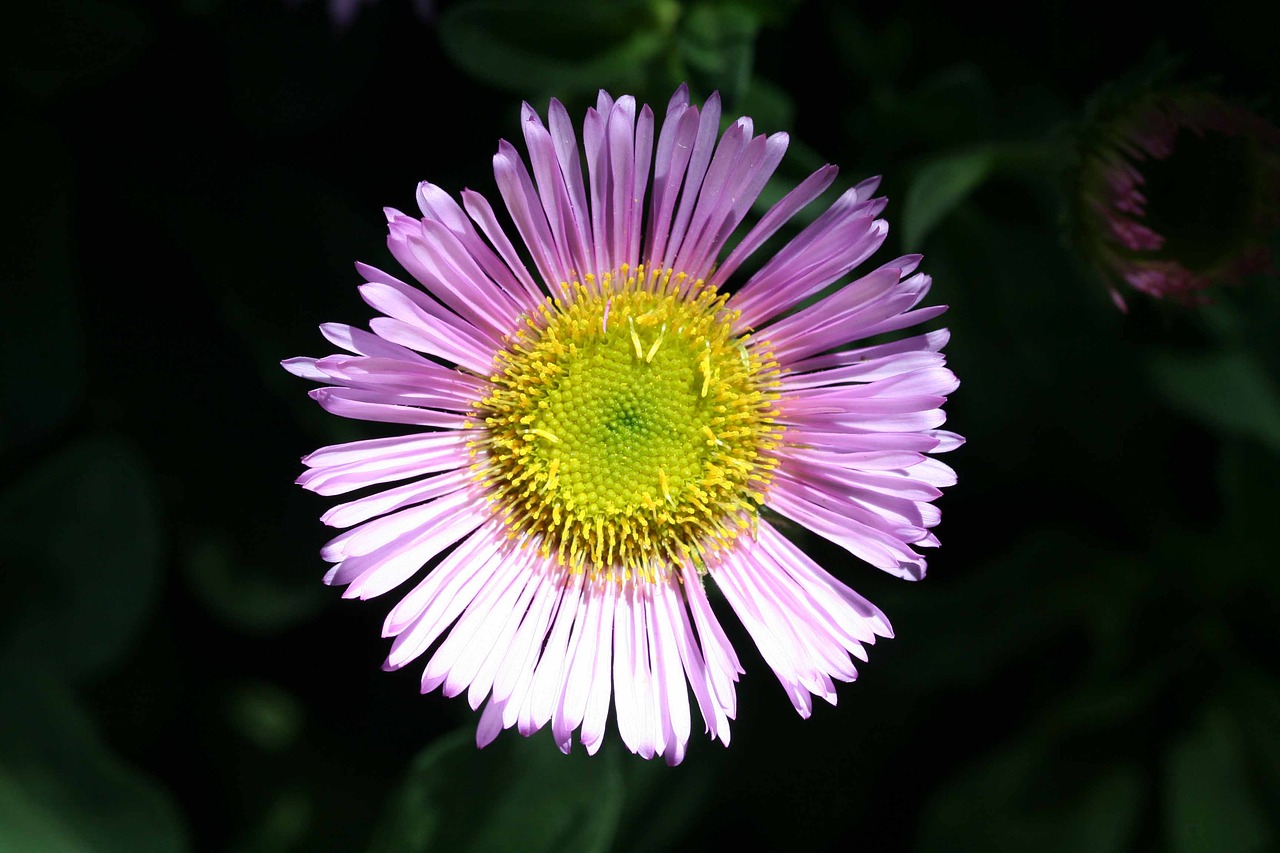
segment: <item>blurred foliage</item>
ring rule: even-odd
[[[1239,352],[1207,352],[1203,353],[1155,352],[1151,358],[1150,368],[1153,382],[1163,393],[1172,407],[1212,428],[1235,432],[1268,444],[1275,451],[1280,451],[1280,395],[1268,374],[1251,355]]]
[[[52,457],[0,494],[0,515],[7,523],[0,531],[0,547],[10,565],[22,568],[11,580],[18,596],[6,598],[3,633],[3,656],[53,669],[62,679],[79,680],[103,670],[127,651],[157,595],[160,579],[159,559],[162,531],[160,512],[144,459],[127,441],[111,437],[84,439]]]
[[[0,530],[6,594],[0,602],[0,850],[309,850],[532,849],[654,851],[726,843],[811,849],[1194,851],[1275,849],[1280,827],[1280,650],[1273,638],[1280,583],[1269,535],[1280,477],[1280,298],[1274,273],[1195,309],[1138,300],[1120,316],[1061,234],[1072,135],[1117,92],[1149,84],[1152,67],[1172,67],[1246,95],[1280,91],[1268,27],[1255,26],[1247,4],[1163,14],[1137,31],[1044,3],[993,25],[965,9],[914,4],[874,8],[823,0],[438,0],[432,21],[397,0],[363,4],[353,25],[337,30],[319,2],[63,0],[31,5],[1,35],[9,175],[0,344]],[[818,559],[886,609],[899,636],[874,648],[862,681],[800,722],[738,626],[727,625],[746,667],[730,749],[695,738],[684,766],[672,769],[628,755],[611,732],[598,756],[562,756],[548,737],[505,733],[482,753],[473,748],[475,716],[461,702],[417,695],[417,675],[380,673],[379,607],[342,607],[321,583],[319,501],[292,486],[303,453],[380,430],[322,415],[278,360],[328,351],[314,326],[366,318],[351,261],[394,267],[382,246],[381,206],[412,209],[415,181],[494,194],[489,159],[500,137],[518,139],[519,102],[561,97],[577,116],[601,89],[634,93],[658,112],[681,81],[699,98],[721,91],[726,120],[750,114],[758,131],[790,133],[789,153],[755,207],[757,216],[823,162],[842,166],[834,193],[881,173],[892,231],[884,254],[921,251],[953,338],[946,352],[963,384],[947,406],[953,427],[966,435],[927,582],[908,585],[878,576],[814,538]],[[825,207],[814,203],[765,247],[779,246]]]
[[[909,247],[919,247],[932,229],[950,212],[961,203],[988,178],[994,166],[995,154],[989,147],[943,155],[932,158],[919,169],[906,195],[903,216],[903,245]]]
[[[541,100],[548,96],[570,97],[594,94],[598,89],[632,93],[657,105],[681,82],[688,82],[700,93],[720,90],[730,105],[737,105],[751,86],[755,42],[761,26],[781,24],[795,3],[754,0],[619,0],[604,4],[589,0],[548,0],[535,4],[513,0],[466,0],[449,6],[437,22],[442,45],[454,62],[482,81]]]
[[[304,586],[279,580],[263,565],[251,559],[246,560],[234,553],[226,536],[194,537],[183,565],[192,588],[212,613],[244,633],[265,633],[278,632],[315,615],[324,603],[323,591],[314,586]]]
[[[403,788],[393,799],[371,849],[387,853],[431,849],[471,851],[497,851],[508,849],[515,838],[523,851],[601,851],[610,849],[622,807],[624,783],[615,744],[594,759],[581,751],[563,757],[545,733],[537,738],[504,737],[485,751],[476,753],[474,731],[469,728],[438,740],[411,763]]]
[[[1136,766],[1083,765],[1047,748],[1021,745],[993,755],[943,788],[923,822],[917,848],[921,851],[944,851],[962,849],[1009,851],[1121,851],[1130,849],[1140,815],[1143,794],[1141,776]]]
[[[273,684],[260,682],[243,685],[229,693],[227,703],[227,713],[234,727],[264,750],[276,752],[292,746],[299,738],[302,726],[303,711],[297,699]]]
[[[1166,782],[1165,819],[1172,850],[1184,853],[1203,851],[1259,851],[1273,849],[1272,832],[1246,775],[1243,745],[1238,725],[1221,710],[1212,709],[1196,730],[1180,740],[1172,747],[1166,760]]]
[[[509,89],[549,94],[568,91],[592,93],[599,88],[631,90],[643,82],[646,65],[656,62],[666,47],[681,9],[677,2],[657,3],[635,0],[604,4],[581,0],[552,0],[535,6],[511,0],[475,0],[450,7],[439,19],[440,40],[454,62],[483,81]]]
[[[122,762],[107,746],[68,689],[54,683],[48,675],[28,674],[8,668],[0,671],[0,850],[30,851],[144,850],[162,853],[187,849],[186,832],[171,796],[162,787]]]

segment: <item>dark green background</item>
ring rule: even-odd
[[[12,11],[0,37],[5,177],[0,420],[0,850],[662,849],[752,841],[774,849],[1124,851],[1266,851],[1280,844],[1280,657],[1275,625],[1280,596],[1274,546],[1280,476],[1280,318],[1275,275],[1221,293],[1210,308],[1189,309],[1137,299],[1123,316],[1064,236],[1073,140],[1103,87],[1123,89],[1173,61],[1178,81],[1208,81],[1268,113],[1266,96],[1279,91],[1273,24],[1240,2],[1182,11],[1032,3],[1001,19],[968,4],[789,2],[446,2],[424,21],[398,0],[368,6],[345,32],[332,27],[321,2],[62,0]],[[527,741],[511,731],[481,754],[470,746],[475,718],[463,701],[418,695],[418,672],[382,673],[384,601],[351,604],[320,584],[323,500],[292,485],[302,455],[321,445],[389,431],[324,415],[277,362],[331,351],[315,328],[323,321],[367,323],[353,260],[389,267],[381,207],[411,209],[417,180],[496,196],[489,165],[501,136],[519,144],[518,103],[560,96],[578,117],[600,86],[662,107],[681,79],[701,98],[719,88],[729,117],[750,113],[760,131],[791,130],[793,147],[767,195],[774,198],[824,161],[842,165],[837,190],[882,173],[892,231],[879,260],[919,249],[952,332],[951,364],[963,383],[948,405],[951,426],[970,441],[950,458],[961,479],[943,498],[942,543],[922,584],[898,582],[813,539],[821,561],[888,612],[899,637],[875,648],[860,680],[802,722],[744,633],[720,607],[746,668],[729,750],[698,735],[676,770],[630,756],[612,733],[598,757],[561,756],[545,733]]]

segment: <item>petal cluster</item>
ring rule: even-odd
[[[520,118],[528,160],[504,141],[493,159],[496,182],[514,238],[483,195],[465,190],[459,200],[428,182],[418,187],[419,216],[388,209],[389,248],[412,282],[360,264],[362,297],[377,312],[368,331],[335,323],[320,328],[340,354],[286,360],[287,370],[323,385],[311,395],[333,415],[409,426],[404,435],[325,447],[305,458],[300,484],[322,495],[355,495],[324,514],[324,523],[345,529],[321,551],[332,566],[324,580],[363,600],[414,583],[388,613],[383,634],[392,639],[387,670],[425,659],[421,690],[461,695],[480,713],[479,744],[512,727],[527,735],[548,725],[565,752],[576,738],[592,753],[602,744],[611,706],[619,735],[632,752],[677,763],[686,753],[696,708],[706,733],[728,745],[742,666],[719,621],[708,590],[713,586],[743,624],[801,716],[809,716],[814,696],[835,703],[835,681],[853,681],[867,645],[893,634],[883,613],[816,563],[779,530],[780,519],[796,523],[878,568],[905,579],[921,579],[940,515],[933,502],[956,476],[931,454],[953,449],[962,439],[943,429],[945,400],[958,384],[943,357],[945,330],[860,346],[858,342],[932,320],[945,308],[922,305],[931,285],[916,256],[904,256],[848,279],[880,246],[888,233],[875,179],[850,188],[741,282],[736,274],[797,212],[817,199],[836,180],[835,166],[819,168],[739,236],[740,226],[787,150],[786,134],[757,135],[748,117],[722,131],[719,99],[695,106],[682,86],[658,123],[649,107],[602,93],[578,131],[562,105],[552,100],[546,122],[526,104]],[[528,535],[514,536],[476,470],[484,465],[484,423],[475,417],[477,403],[493,392],[495,357],[552,300],[574,300],[572,283],[640,267],[681,273],[690,299],[699,286],[731,291],[724,308],[747,356],[776,361],[776,419],[781,429],[762,509],[729,547],[706,548],[646,578],[576,570]]]

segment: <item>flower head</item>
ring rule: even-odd
[[[1237,283],[1265,269],[1271,257],[1267,243],[1280,218],[1280,133],[1255,114],[1212,93],[1198,90],[1157,90],[1132,99],[1100,123],[1082,150],[1076,223],[1082,244],[1107,278],[1113,299],[1122,310],[1127,306],[1119,288],[1123,284],[1151,296],[1192,304],[1204,302],[1210,286]]]
[[[513,147],[502,141],[494,163],[498,186],[533,272],[483,196],[464,190],[461,204],[429,182],[417,188],[421,219],[388,209],[390,249],[416,285],[361,264],[363,298],[378,312],[367,331],[330,323],[321,330],[344,354],[285,361],[291,373],[328,384],[311,395],[334,415],[413,426],[409,435],[332,445],[308,456],[300,484],[324,495],[373,489],[326,512],[325,523],[348,529],[323,548],[328,583],[346,586],[345,597],[371,598],[399,586],[436,563],[390,611],[383,634],[394,638],[385,668],[397,669],[430,652],[421,685],[485,705],[477,737],[481,746],[512,725],[526,735],[549,724],[566,752],[576,732],[591,753],[601,745],[611,701],[621,737],[633,752],[680,762],[691,734],[690,692],[710,735],[728,744],[740,664],[707,594],[714,584],[746,627],[801,715],[809,716],[814,695],[835,702],[834,681],[856,678],[852,657],[892,631],[881,611],[827,572],[780,532],[773,519],[790,519],[896,576],[920,579],[939,514],[931,503],[954,472],[926,454],[954,448],[961,439],[941,430],[943,401],[957,384],[941,353],[945,330],[849,349],[849,343],[930,321],[943,307],[917,308],[931,283],[906,256],[831,289],[881,245],[887,231],[874,179],[852,188],[729,294],[723,289],[749,256],[833,182],[837,169],[826,165],[791,191],[726,253],[725,249],[786,150],[786,134],[756,135],[745,117],[721,133],[718,97],[699,110],[679,88],[656,135],[652,110],[602,93],[583,123],[581,147],[564,107],[552,100],[547,124],[526,104],[521,121],[533,174]]]

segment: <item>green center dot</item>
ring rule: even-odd
[[[633,512],[666,500],[666,492],[681,493],[685,485],[700,480],[711,452],[702,428],[709,427],[714,414],[712,402],[700,395],[702,378],[698,371],[698,358],[685,335],[668,335],[650,362],[636,356],[630,335],[618,329],[586,344],[574,359],[566,360],[565,370],[545,395],[546,407],[540,409],[536,427],[560,439],[535,442],[534,452],[549,464],[557,460],[558,491],[567,506],[592,507],[608,515]]]

